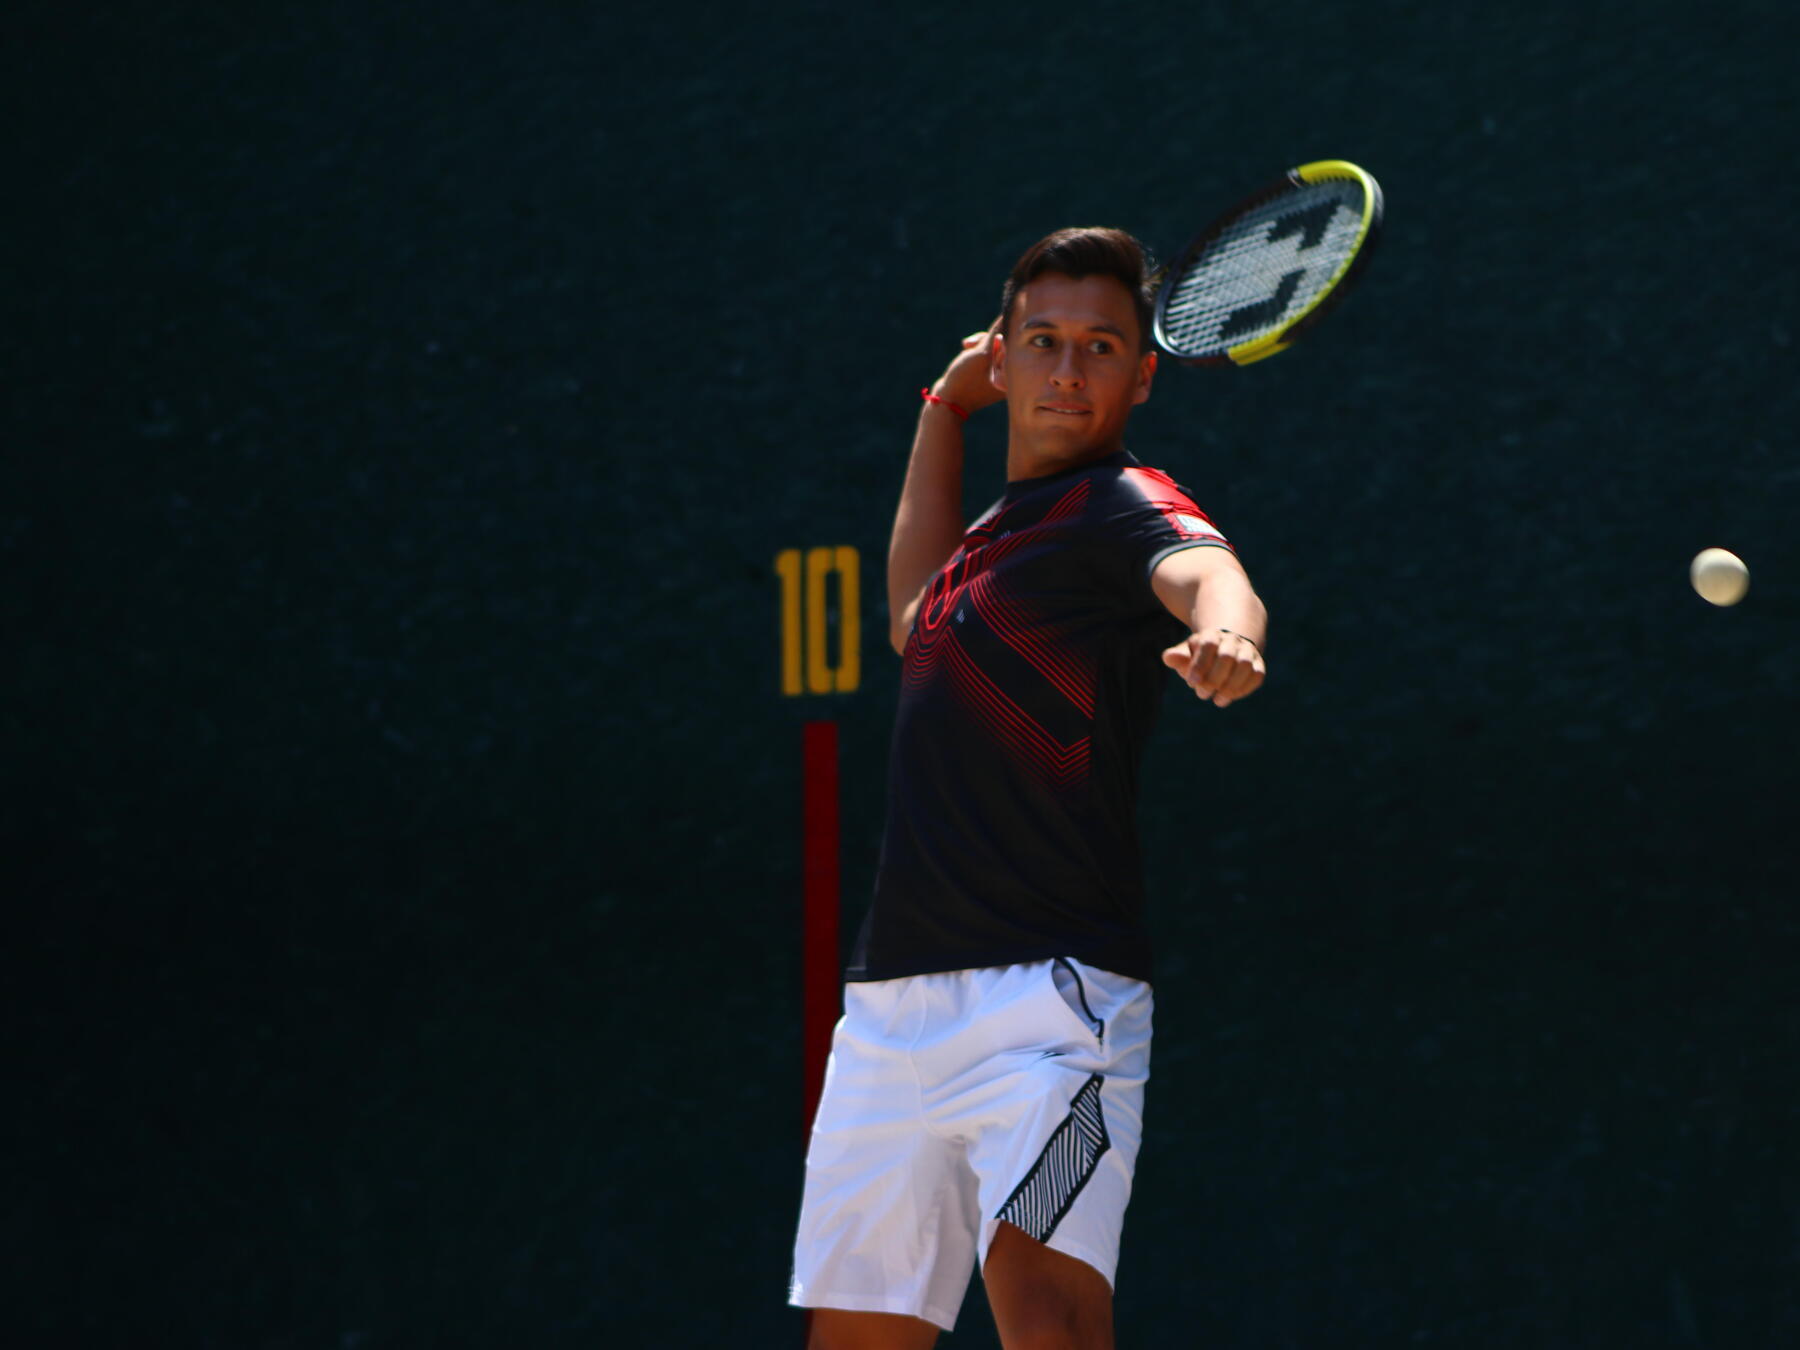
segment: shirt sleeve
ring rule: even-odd
[[[1235,552],[1224,534],[1181,485],[1159,470],[1135,466],[1123,470],[1117,507],[1108,521],[1109,544],[1119,564],[1123,583],[1139,597],[1150,594],[1150,575],[1164,557],[1194,547],[1222,547]]]

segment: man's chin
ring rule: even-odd
[[[1119,429],[1092,416],[1080,418],[1051,416],[1036,423],[1034,429],[1064,442],[1093,444],[1098,445],[1116,438]]]
[[[1052,413],[1038,410],[1028,424],[1033,434],[1061,443],[1089,441],[1103,438],[1103,433],[1096,418],[1091,414],[1076,416]]]

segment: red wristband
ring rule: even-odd
[[[969,417],[969,412],[957,404],[934,393],[927,387],[921,390],[921,397],[927,403],[940,404],[946,407],[958,416],[961,420],[966,421]]]

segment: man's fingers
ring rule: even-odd
[[[1000,327],[1000,318],[998,317],[988,327],[968,335],[962,341],[962,346],[967,349],[986,345]]]
[[[1211,656],[1216,655],[1216,648],[1190,639],[1164,650],[1162,656],[1163,663],[1180,675],[1185,683],[1200,693],[1201,689],[1199,682],[1210,663]],[[1211,691],[1209,687],[1201,696],[1210,696]]]
[[[1245,659],[1237,660],[1228,679],[1223,681],[1213,700],[1217,706],[1224,707],[1255,692],[1262,684],[1266,673],[1260,655],[1253,654]]]
[[[1229,679],[1222,682],[1213,700],[1217,706],[1223,707],[1254,692],[1261,685],[1263,673],[1254,661],[1237,661]]]
[[[1197,697],[1223,707],[1254,692],[1263,682],[1265,672],[1260,655],[1251,643],[1239,636],[1218,631],[1206,635],[1194,634],[1185,642],[1166,649],[1161,653],[1164,664],[1179,673]]]
[[[1221,692],[1227,694],[1232,698],[1241,698],[1254,691],[1261,683],[1263,675],[1259,662],[1253,659],[1238,661],[1228,682],[1222,687]]]
[[[1216,690],[1219,682],[1227,672],[1220,662],[1230,660],[1223,656],[1217,639],[1211,637],[1200,639],[1190,638],[1189,643],[1192,654],[1192,660],[1185,674],[1186,681],[1200,698],[1210,698]]]
[[[1210,699],[1228,687],[1236,668],[1235,658],[1216,649],[1203,674],[1198,674],[1190,680],[1197,695],[1203,699]]]

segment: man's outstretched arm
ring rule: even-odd
[[[915,439],[890,541],[887,584],[890,619],[890,641],[896,652],[903,652],[925,584],[954,553],[964,534],[962,514],[963,418],[942,403],[922,403]],[[962,350],[931,390],[970,414],[1003,398],[989,378],[991,330],[965,337]]]
[[[1184,549],[1163,559],[1152,572],[1152,588],[1168,610],[1190,629],[1190,637],[1162,652],[1164,664],[1177,672],[1199,697],[1223,707],[1256,691],[1267,673],[1262,653],[1266,640],[1267,614],[1241,564],[1229,549],[1205,546]]]

